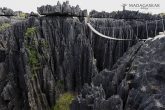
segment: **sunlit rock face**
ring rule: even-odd
[[[69,1],[63,2],[63,4],[61,4],[58,0],[57,5],[52,6],[50,5],[42,6],[37,8],[38,13],[42,15],[60,15],[58,16],[69,15],[73,16],[86,17],[87,15],[87,10],[81,10],[78,4],[76,7],[72,6],[69,5]]]
[[[127,109],[125,110],[162,109],[164,106],[164,74],[163,76],[164,69],[164,39],[163,35],[152,40],[142,41],[140,43],[140,39],[152,38],[160,32],[163,32],[163,21],[153,22],[146,24],[146,21],[142,20],[108,19],[110,18],[89,18],[88,21],[97,31],[107,36],[123,39],[133,39],[129,41],[116,41],[103,38],[92,32],[85,22],[87,14],[86,10],[81,10],[79,6],[74,7],[69,5],[69,2],[65,2],[61,5],[58,1],[57,5],[53,6],[48,5],[39,7],[38,10],[39,15],[35,13],[27,14],[25,18],[21,18],[16,15],[11,14],[12,10],[8,10],[8,14],[2,14],[6,8],[2,9],[0,18],[0,26],[4,26],[4,28],[0,29],[0,110],[45,110],[54,106],[60,95],[68,91],[74,92],[79,94],[72,102],[70,105],[70,110],[120,110]],[[18,14],[22,12],[17,12]]]
[[[0,16],[16,16],[16,13],[11,9],[9,9],[5,7],[4,8],[0,8]]]

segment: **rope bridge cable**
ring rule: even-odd
[[[124,41],[128,41],[139,40],[143,41],[144,40],[148,40],[146,39],[121,39],[107,36],[100,33],[96,30],[94,29],[90,23],[87,23],[88,27],[96,34],[104,38],[106,38],[112,40]]]
[[[93,32],[94,32],[98,35],[105,38],[113,40],[121,40],[125,41],[136,40],[147,40],[148,38],[148,31],[147,24],[153,23],[156,22],[156,27],[155,32],[157,29],[157,23],[158,21],[162,21],[163,29],[164,31],[164,23],[163,22],[165,19],[157,20],[155,20],[151,22],[147,22],[144,24],[141,25],[145,25],[146,25],[147,39],[138,39],[138,38],[136,35],[137,39],[121,39],[107,36],[100,33],[93,28],[91,24],[93,24],[93,26],[100,28],[114,28],[112,29],[117,28],[122,28],[120,27],[102,27],[95,25],[89,21],[89,17],[88,19],[88,23],[87,24]],[[133,28],[134,26],[130,26],[127,22],[128,26],[121,27],[124,28]],[[140,25],[137,25],[137,21],[136,23],[137,29],[138,32],[138,26],[142,26]],[[152,39],[151,37],[150,39]],[[156,32],[155,33],[156,35]]]
[[[114,29],[121,29],[122,28],[122,29],[127,29],[127,28],[130,28],[133,29],[134,28],[127,23],[127,22],[124,22],[125,25],[128,25],[123,27],[121,26],[116,28],[116,27],[111,28],[111,29],[113,29],[113,35],[114,35]],[[89,22],[91,24],[91,26],[93,26],[100,29],[103,29],[104,27],[101,28],[101,27],[97,26],[92,23],[90,21]],[[105,29],[110,29],[110,28],[105,28]],[[134,34],[134,31],[133,31]],[[114,37],[111,37],[114,38]],[[94,28],[95,29],[95,28]],[[137,37],[137,36],[136,37]],[[137,39],[138,39],[138,38]]]
[[[88,22],[89,22],[96,27],[103,28],[109,28],[107,29],[114,28],[120,28],[118,25],[118,27],[114,26],[116,27],[103,27],[95,25],[88,20]],[[162,21],[163,24],[163,20],[165,20],[165,19],[160,19],[160,20],[156,20],[149,22],[146,23],[149,24],[155,23],[155,21],[157,22],[161,21],[160,22]],[[136,25],[132,25],[131,27],[142,26],[147,24],[145,23],[143,23],[139,25],[136,23]],[[127,25],[129,26],[123,26],[122,28],[129,28],[131,26]],[[92,17],[92,19],[93,19],[93,18]]]
[[[101,28],[107,29],[111,29],[115,28],[116,29],[120,29],[121,27],[121,26],[109,27],[104,27],[98,26],[94,24],[89,21],[89,23],[96,27]],[[124,28],[130,28],[132,26],[127,25],[129,26],[122,26],[123,29]]]

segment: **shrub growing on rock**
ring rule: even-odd
[[[22,18],[25,18],[25,13],[20,13],[20,15],[18,15]]]
[[[10,24],[8,23],[3,23],[0,27],[0,31],[2,31],[2,29],[3,29],[10,26]]]
[[[28,28],[26,33],[25,34],[25,38],[30,38],[32,34],[33,35],[34,34],[36,29],[34,28],[36,27],[31,27],[33,28]]]
[[[56,104],[53,109],[56,110],[69,110],[69,105],[74,98],[74,96],[70,93],[65,93],[57,100]]]

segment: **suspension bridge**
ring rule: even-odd
[[[144,24],[142,25],[146,25],[147,37],[147,39],[138,39],[140,38],[134,39],[125,39],[117,38],[109,36],[107,36],[97,31],[92,25],[88,17],[87,19],[86,17],[85,22],[87,25],[93,32],[101,37],[112,40],[123,41],[131,41],[136,40],[143,41],[153,39],[153,38],[148,37],[148,32],[147,25],[150,23],[156,22],[155,37],[156,35],[157,23],[158,21],[162,21],[163,31],[163,32],[158,32],[162,34],[163,33],[164,36],[164,24],[163,21],[164,19],[152,21],[153,22],[147,22]],[[114,28],[112,27],[100,27],[103,28]],[[131,27],[130,24],[129,27]],[[139,26],[138,24],[137,26]]]

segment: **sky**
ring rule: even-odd
[[[79,5],[81,9],[87,9],[89,13],[92,9],[99,11],[104,11],[109,12],[116,11],[120,10],[119,11],[123,10],[122,3],[127,4],[126,9],[127,10],[139,11],[145,13],[152,12],[152,14],[165,13],[165,5],[164,0],[68,0],[70,5],[73,6]],[[0,7],[5,7],[13,9],[15,11],[22,11],[26,13],[29,13],[33,11],[33,12],[37,12],[37,7],[41,7],[40,6],[49,4],[50,5],[56,5],[58,0],[0,0]],[[159,4],[160,7],[150,7],[147,9],[140,9],[140,7],[135,7],[131,8],[130,5],[131,4]],[[61,4],[67,0],[59,0]]]

